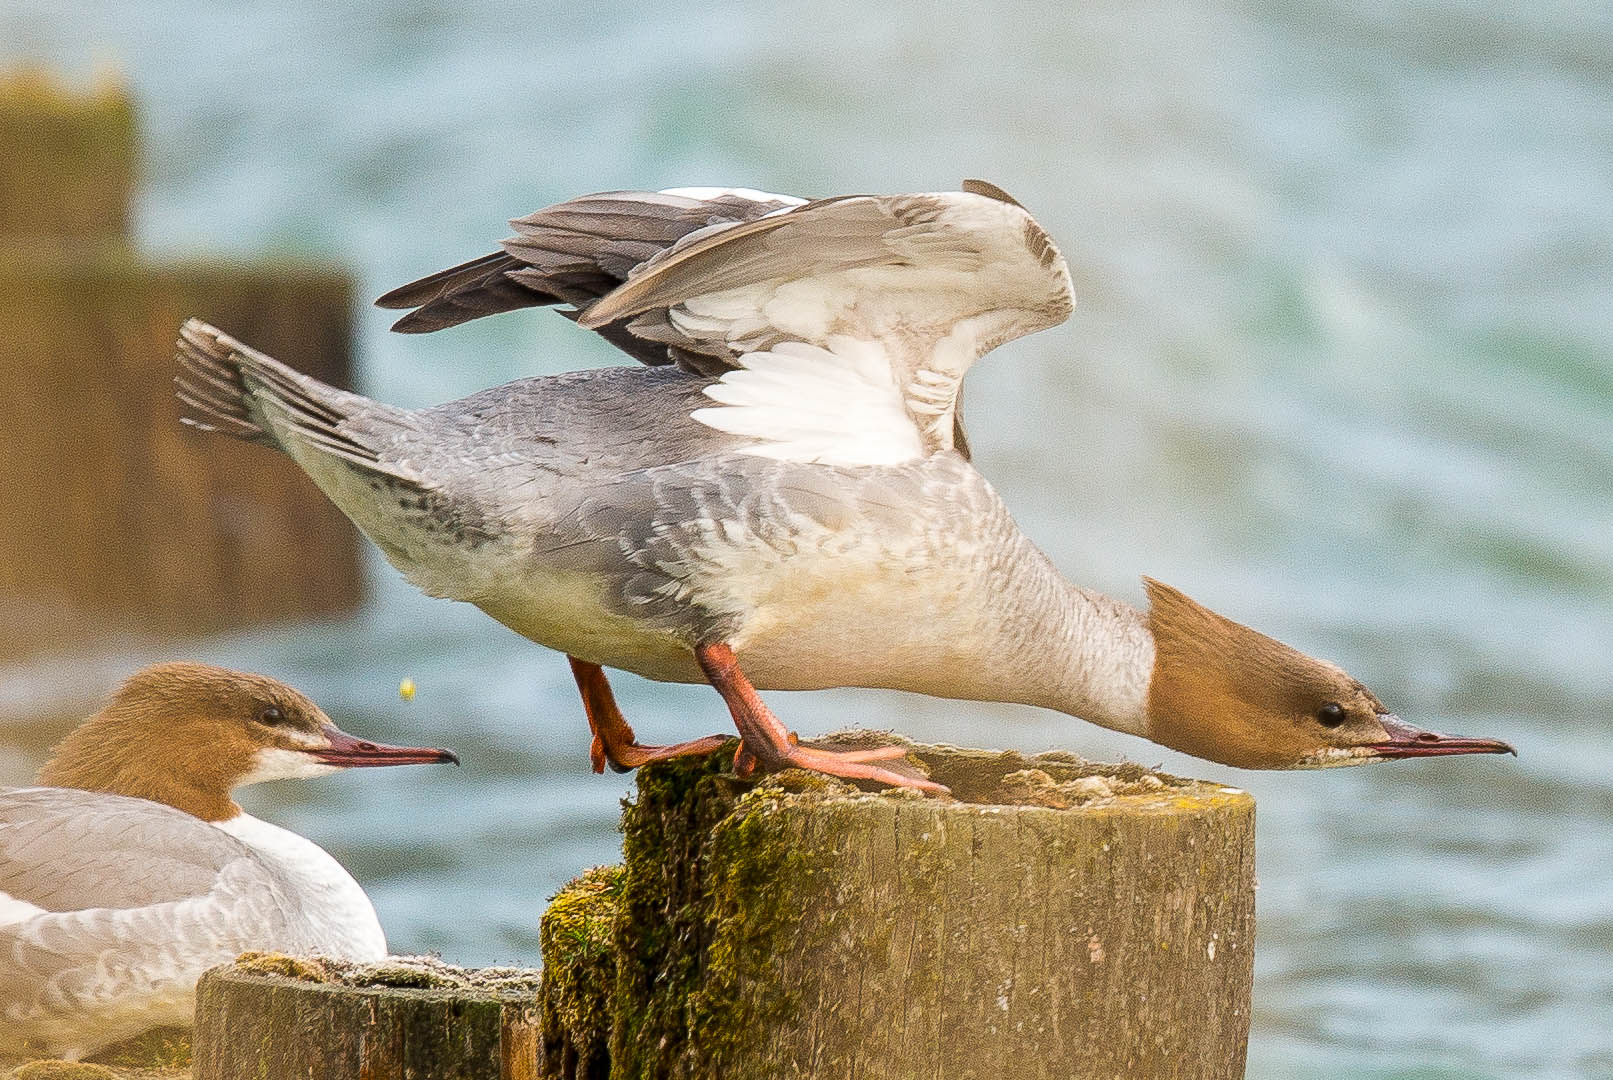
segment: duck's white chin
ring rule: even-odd
[[[236,787],[272,780],[302,778],[321,776],[340,771],[342,767],[318,761],[310,752],[280,748],[265,748],[257,751],[253,758],[253,767],[236,782]]]
[[[1381,759],[1379,755],[1370,745],[1356,747],[1329,747],[1306,755],[1293,767],[1297,769],[1320,769],[1364,765]]]

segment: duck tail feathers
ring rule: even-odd
[[[183,325],[177,344],[176,395],[186,409],[180,421],[200,430],[217,432],[286,451],[288,438],[367,467],[377,465],[376,451],[343,428],[355,402],[378,406],[295,371],[271,357],[235,339],[207,323],[193,317]]]
[[[184,407],[180,422],[204,431],[215,431],[262,445],[280,448],[280,442],[262,422],[244,378],[244,368],[249,364],[278,364],[270,358],[253,350],[199,319],[192,318],[183,325],[176,345],[178,370],[175,380],[176,396]]]

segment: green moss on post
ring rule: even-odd
[[[88,1060],[73,1062],[51,1059],[22,1060],[27,1054],[7,1058],[0,1054],[0,1080],[192,1080],[189,1028],[159,1027],[101,1049]]]
[[[872,794],[788,772],[753,787],[724,774],[729,755],[664,763],[641,771],[639,797],[624,813],[624,868],[616,927],[610,1075],[614,1080],[856,1076],[876,1079],[1116,1076],[1229,1078],[1242,1076],[1249,1018],[1253,921],[1253,802],[1242,791],[1054,754],[1038,757],[917,746],[912,754],[960,797],[950,802],[895,792]]]
[[[190,1080],[188,1032],[173,1028],[162,1028],[119,1044],[89,1061],[68,1062],[55,1059],[44,1059],[18,1062],[0,1061],[0,1080]]]
[[[151,1069],[184,1070],[187,1076],[191,1060],[191,1032],[189,1028],[167,1026],[152,1029],[103,1049],[95,1054],[90,1060],[99,1064],[122,1069]]]
[[[622,867],[595,867],[581,875],[555,895],[541,920],[540,940],[544,961],[542,991],[542,1045],[543,1075],[558,1080],[609,1080],[610,998],[617,966],[613,951]]]
[[[703,1076],[733,1059],[749,1033],[787,1018],[797,1008],[792,988],[779,979],[747,987],[741,983],[787,945],[799,924],[803,879],[811,873],[777,814],[785,790],[776,780],[754,788],[725,774],[732,755],[726,751],[709,757],[677,760],[640,771],[637,800],[626,808],[623,819],[625,869],[617,941],[618,972],[613,1006],[612,1077]]]

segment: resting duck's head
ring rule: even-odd
[[[1231,766],[1255,769],[1327,768],[1400,758],[1480,753],[1517,753],[1509,744],[1497,740],[1445,735],[1416,729],[1395,717],[1368,688],[1333,663],[1311,657],[1205,608],[1176,589],[1151,579],[1144,579],[1151,605],[1147,621],[1155,643],[1155,662],[1148,694],[1149,738],[1174,749]]]
[[[397,747],[361,740],[340,730],[306,695],[274,679],[193,662],[169,662],[145,668],[124,682],[104,709],[80,725],[61,742],[39,775],[38,783],[149,799],[167,804],[209,821],[225,820],[241,812],[229,795],[235,787],[268,780],[314,776],[354,767],[449,762],[458,762],[452,751],[431,748]]]

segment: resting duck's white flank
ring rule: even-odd
[[[622,767],[720,745],[719,736],[671,747],[641,747],[611,698],[603,665],[671,681],[708,681],[723,695],[741,735],[736,771],[797,765],[852,777],[936,789],[867,753],[836,755],[799,746],[754,691],[852,685],[1043,705],[1219,761],[1249,767],[1318,767],[1413,755],[1506,750],[1504,743],[1439,737],[1404,726],[1345,672],[1205,610],[1170,587],[1149,581],[1148,613],[1068,583],[1025,537],[970,458],[957,410],[960,381],[977,358],[1006,340],[1063,322],[1073,308],[1067,264],[1044,230],[1002,189],[973,180],[957,192],[803,200],[739,188],[587,195],[519,219],[502,249],[384,295],[382,306],[411,309],[394,328],[418,333],[517,308],[552,305],[655,370],[619,368],[519,381],[431,409],[403,410],[317,383],[195,319],[181,331],[179,393],[193,424],[286,451],[412,582],[430,594],[469,601],[530,639],[568,653],[595,737],[593,765]]]
[[[202,971],[253,948],[371,960],[385,956],[386,942],[372,906],[359,885],[331,856],[307,839],[241,812],[229,796],[231,788],[264,780],[319,775],[350,767],[454,760],[446,750],[382,746],[341,733],[307,697],[272,679],[195,664],[173,663],[146,669],[129,680],[107,708],[67,736],[33,788],[0,789],[0,1051],[34,1050],[74,1059],[155,1025],[189,1025],[195,984]]]

